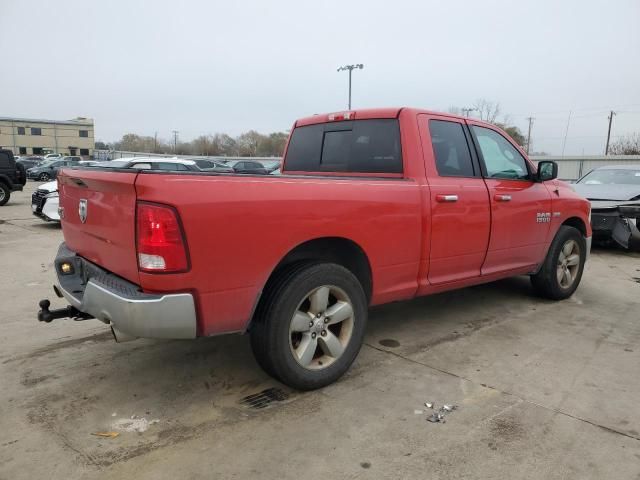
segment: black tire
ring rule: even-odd
[[[364,336],[367,318],[367,299],[360,282],[350,271],[339,265],[330,263],[308,264],[295,265],[282,271],[265,293],[256,312],[250,331],[251,345],[256,359],[265,372],[291,387],[300,390],[311,390],[323,387],[337,380],[348,370],[359,352]],[[294,314],[312,291],[327,285],[331,286],[345,293],[352,308],[350,335],[342,353],[325,367],[305,368],[294,357],[290,327]],[[319,354],[322,355],[320,342],[318,342]],[[323,340],[318,335],[318,341]]]
[[[11,192],[8,186],[4,183],[0,183],[0,206],[4,205],[9,201]]]
[[[38,178],[39,181],[45,181],[43,182],[49,181],[51,180],[51,176],[48,173],[44,172],[39,175]]]
[[[531,282],[537,294],[542,297],[554,300],[562,300],[571,296],[575,291],[579,285],[584,270],[584,266],[586,259],[586,242],[580,231],[573,227],[562,225],[552,243],[546,257],[540,270],[537,274],[531,276]],[[563,248],[572,241],[576,242],[579,248],[579,261],[575,272],[575,276],[572,274],[573,279],[569,285],[562,286],[558,277],[558,270],[561,262],[560,255]]]

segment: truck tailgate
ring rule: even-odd
[[[136,201],[135,180],[138,172],[125,172],[83,169],[64,169],[58,174],[60,205],[64,210],[64,216],[61,220],[64,237],[68,248],[97,265],[134,283],[139,283],[135,241],[135,217]],[[81,218],[81,204],[86,205],[84,222]]]

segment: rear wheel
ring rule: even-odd
[[[566,299],[574,293],[580,283],[586,258],[586,243],[581,233],[576,228],[568,226],[561,226],[551,246],[540,271],[536,274],[531,276],[532,285],[538,294],[546,298],[557,300]]]
[[[366,296],[357,278],[348,270],[337,264],[298,265],[282,273],[279,281],[275,282],[256,313],[256,317],[251,329],[251,342],[255,357],[265,371],[291,387],[302,390],[316,389],[332,383],[346,372],[357,355],[363,340],[367,316]]]
[[[10,191],[9,187],[5,184],[4,183],[0,183],[0,206],[2,206],[6,204],[9,200],[10,196]]]

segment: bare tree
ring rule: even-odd
[[[484,121],[491,123],[496,123],[498,117],[500,113],[500,104],[497,102],[489,101],[485,99],[479,99],[474,103],[474,107],[476,110],[479,118]],[[506,118],[505,121],[506,124]]]
[[[611,144],[609,148],[609,153],[613,155],[640,155],[640,133],[635,133],[620,138]]]

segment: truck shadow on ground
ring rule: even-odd
[[[250,420],[269,413],[249,410],[241,404],[244,397],[274,386],[289,392],[291,401],[304,395],[306,406],[321,398],[317,393],[301,394],[289,391],[262,371],[253,358],[247,336],[236,335],[185,341],[161,341],[143,340],[122,344],[112,343],[109,331],[95,335],[51,344],[17,358],[4,361],[14,363],[21,371],[18,388],[29,423],[45,430],[65,446],[77,453],[86,464],[100,467],[141,455],[147,452],[196,437],[218,425]],[[508,305],[523,304],[534,307],[542,301],[534,297],[527,278],[515,278],[494,283],[378,307],[371,309],[366,344],[390,337],[416,351],[465,336],[508,316]],[[112,431],[114,422],[132,417],[155,421],[145,432],[122,433],[116,442],[90,435],[96,432]],[[348,385],[364,370],[377,368],[374,362],[359,365],[341,381]]]

